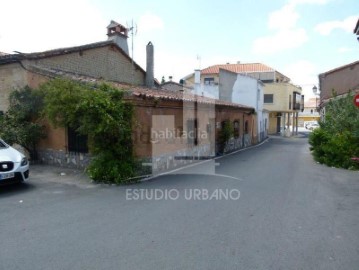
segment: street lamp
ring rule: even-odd
[[[319,107],[317,101],[317,99],[320,94],[317,87],[314,85],[312,89],[313,93],[316,97],[316,109],[318,113],[319,111]]]

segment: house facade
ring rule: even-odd
[[[144,87],[112,82],[106,82],[126,92],[126,100],[134,105],[133,137],[134,153],[137,159],[142,161],[144,171],[148,166],[153,173],[158,173],[200,160],[211,159],[220,153],[221,147],[219,139],[223,128],[223,123],[227,121],[232,123],[234,136],[224,147],[224,152],[229,152],[250,146],[255,142],[254,134],[254,108],[224,101],[216,100],[179,91],[172,91]],[[47,137],[41,141],[38,147],[38,155],[43,163],[69,167],[86,167],[91,159],[86,146],[74,143],[76,134],[71,135],[71,130],[64,128],[55,128],[46,124],[46,131]],[[34,88],[55,77],[61,77],[77,81],[97,84],[105,81],[86,76],[63,72],[47,70],[40,75],[40,72],[31,74],[31,80],[27,82],[30,87]]]
[[[138,158],[143,159],[145,164],[150,164],[153,173],[159,172],[184,165],[199,160],[204,160],[212,158],[219,154],[225,153],[250,146],[254,143],[253,131],[254,127],[254,108],[183,92],[178,92],[155,89],[149,90],[145,88],[131,89],[132,95],[131,100],[135,105],[136,122],[135,137],[135,152]],[[220,141],[225,121],[232,124],[234,136],[223,146]],[[239,125],[243,121],[245,125]]]
[[[153,72],[147,73],[137,64],[133,61],[128,54],[127,37],[127,32],[123,26],[111,20],[111,24],[107,28],[108,40],[100,42],[74,47],[57,49],[43,52],[33,53],[9,54],[0,56],[0,111],[6,111],[8,106],[8,99],[10,92],[14,89],[18,89],[31,84],[33,74],[43,74],[48,72],[51,77],[55,70],[58,74],[65,73],[72,73],[109,81],[126,83],[134,85],[146,85],[146,74],[152,74],[152,77],[148,76],[147,81],[154,81]]]
[[[204,77],[201,70],[195,70],[194,75],[194,81],[192,84],[190,76],[189,81],[182,81],[186,86],[184,87],[192,87],[194,93],[197,95],[234,103],[246,105],[255,109],[255,122],[253,132],[253,137],[255,142],[260,142],[267,137],[268,125],[268,112],[263,109],[263,83],[255,78],[242,74],[219,68],[219,74],[215,78]],[[239,124],[244,125],[242,120]]]
[[[219,88],[219,86],[224,82],[220,78],[220,70],[225,70],[233,73],[251,77],[262,82],[263,84],[263,108],[268,115],[268,134],[277,134],[279,133],[286,136],[290,136],[296,133],[298,129],[298,114],[304,101],[301,94],[302,90],[301,88],[290,83],[290,79],[286,76],[270,67],[260,63],[239,63],[235,64],[214,65],[200,71],[200,80],[201,84]],[[184,85],[192,85],[195,81],[195,72],[183,78]],[[233,83],[233,79],[227,83],[230,85]],[[242,100],[241,104],[245,104]],[[293,129],[289,129],[291,125]],[[223,90],[223,86],[220,88]]]
[[[261,81],[250,76],[230,71],[224,69],[220,69],[219,74],[219,99],[222,100],[230,101],[234,103],[244,104],[251,107],[255,108],[256,116],[256,127],[254,133],[255,140],[258,142],[263,141],[267,137],[268,131],[269,116],[268,111],[264,109],[263,96],[263,91],[264,85]]]
[[[118,23],[112,21],[107,28],[108,40],[91,44],[42,52],[25,54],[13,54],[0,56],[0,111],[5,112],[8,108],[8,98],[11,91],[28,86],[36,88],[46,81],[59,77],[77,81],[97,84],[105,82],[125,91],[127,101],[134,104],[135,116],[133,129],[134,153],[137,158],[143,161],[144,166],[150,166],[153,172],[159,172],[180,166],[186,163],[213,157],[221,151],[228,152],[254,144],[253,135],[254,108],[230,102],[216,100],[186,92],[159,88],[153,77],[153,58],[154,50],[151,42],[146,46],[147,58],[147,70],[145,71],[128,56],[127,37],[127,29]],[[67,128],[55,128],[45,122],[47,137],[40,142],[38,152],[40,159],[45,163],[71,167],[84,167],[89,163],[90,157],[86,144],[75,132]],[[222,147],[218,139],[225,122],[232,122],[235,136]],[[243,121],[244,125],[239,125],[239,121]]]

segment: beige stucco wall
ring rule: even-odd
[[[272,104],[266,103],[264,103],[264,109],[274,112],[292,112],[293,104],[293,91],[301,93],[302,90],[298,87],[294,85],[287,83],[266,83],[268,84],[264,84],[264,94],[273,94],[273,102]],[[289,107],[289,103],[290,99],[292,104],[291,103],[292,108],[290,110]]]

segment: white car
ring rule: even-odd
[[[309,125],[308,129],[311,130],[315,130],[313,129],[319,128],[319,124],[318,123],[314,123],[314,124]]]
[[[17,183],[25,181],[29,176],[29,163],[27,158],[21,153],[7,144],[2,140],[0,138],[0,185],[4,184]]]

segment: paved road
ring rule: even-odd
[[[65,181],[59,176],[54,178],[55,172],[39,172],[39,167],[35,168],[35,174],[29,183],[21,186],[0,188],[0,269],[188,269],[311,269],[315,270],[326,269],[359,269],[359,173],[326,167],[313,162],[308,150],[307,139],[303,137],[290,139],[272,138],[262,146],[218,159],[216,169],[216,175],[210,175],[213,163],[208,162],[171,175],[162,176],[144,183],[122,187],[88,184],[77,174],[72,181]],[[136,200],[136,194],[142,190],[152,191],[168,191],[171,198],[156,200],[147,193],[147,200]],[[189,192],[199,189],[201,201],[192,197]],[[235,192],[226,200],[225,191],[240,190],[240,199]],[[216,199],[215,191],[222,191],[223,196]],[[205,191],[212,195],[212,200],[206,200]]]

